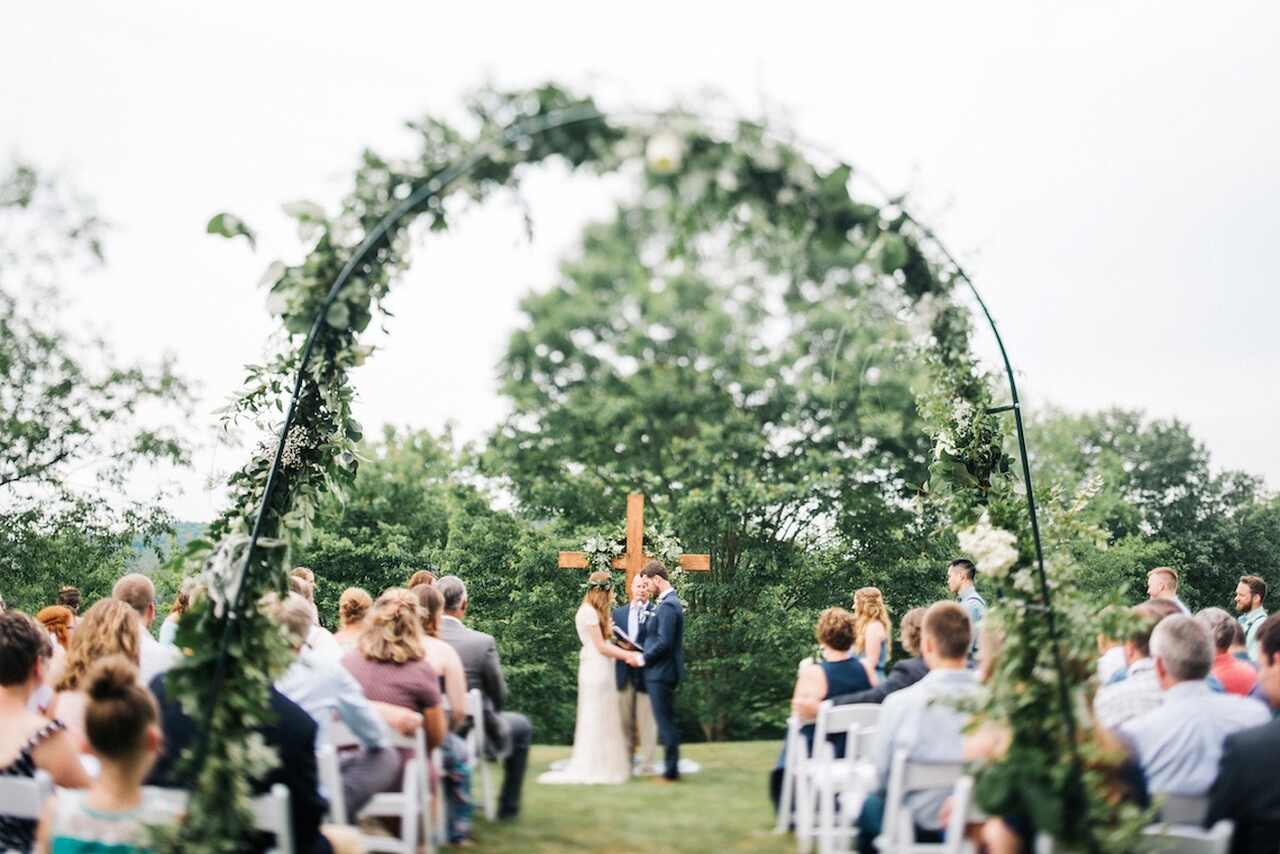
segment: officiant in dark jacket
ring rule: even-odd
[[[628,746],[629,754],[642,770],[652,766],[656,750],[657,728],[646,690],[643,670],[618,661],[615,665],[624,741]],[[640,574],[632,580],[631,600],[613,610],[613,624],[624,631],[643,649],[648,623],[652,616],[652,609],[649,602],[652,590],[649,580]]]

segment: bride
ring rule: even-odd
[[[595,571],[588,577],[585,596],[575,616],[575,626],[582,645],[578,673],[577,713],[572,755],[566,767],[541,774],[537,782],[563,784],[622,784],[630,778],[631,762],[623,735],[614,661],[639,662],[639,654],[627,651],[606,641],[612,637],[613,582],[609,571]]]

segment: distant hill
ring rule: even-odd
[[[180,521],[175,524],[173,535],[167,541],[147,546],[139,537],[131,543],[131,555],[127,563],[129,570],[149,574],[164,561],[156,555],[157,546],[165,558],[176,548],[181,548],[191,541],[204,535],[208,527],[208,523]]]

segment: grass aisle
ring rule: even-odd
[[[767,793],[767,774],[777,759],[779,741],[692,744],[682,748],[682,755],[700,762],[703,770],[672,786],[660,786],[640,777],[622,786],[539,786],[534,780],[552,761],[569,756],[568,746],[534,746],[521,819],[511,823],[476,822],[474,852],[582,852],[607,851],[611,854],[657,854],[661,852],[784,852],[794,850],[791,836],[772,836],[773,815]],[[664,838],[655,837],[654,829],[661,829]]]

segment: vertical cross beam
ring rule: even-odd
[[[625,564],[626,576],[624,588],[627,598],[631,596],[631,582],[644,566],[646,559],[643,545],[644,519],[644,496],[638,493],[628,495],[627,508],[626,543]]]

